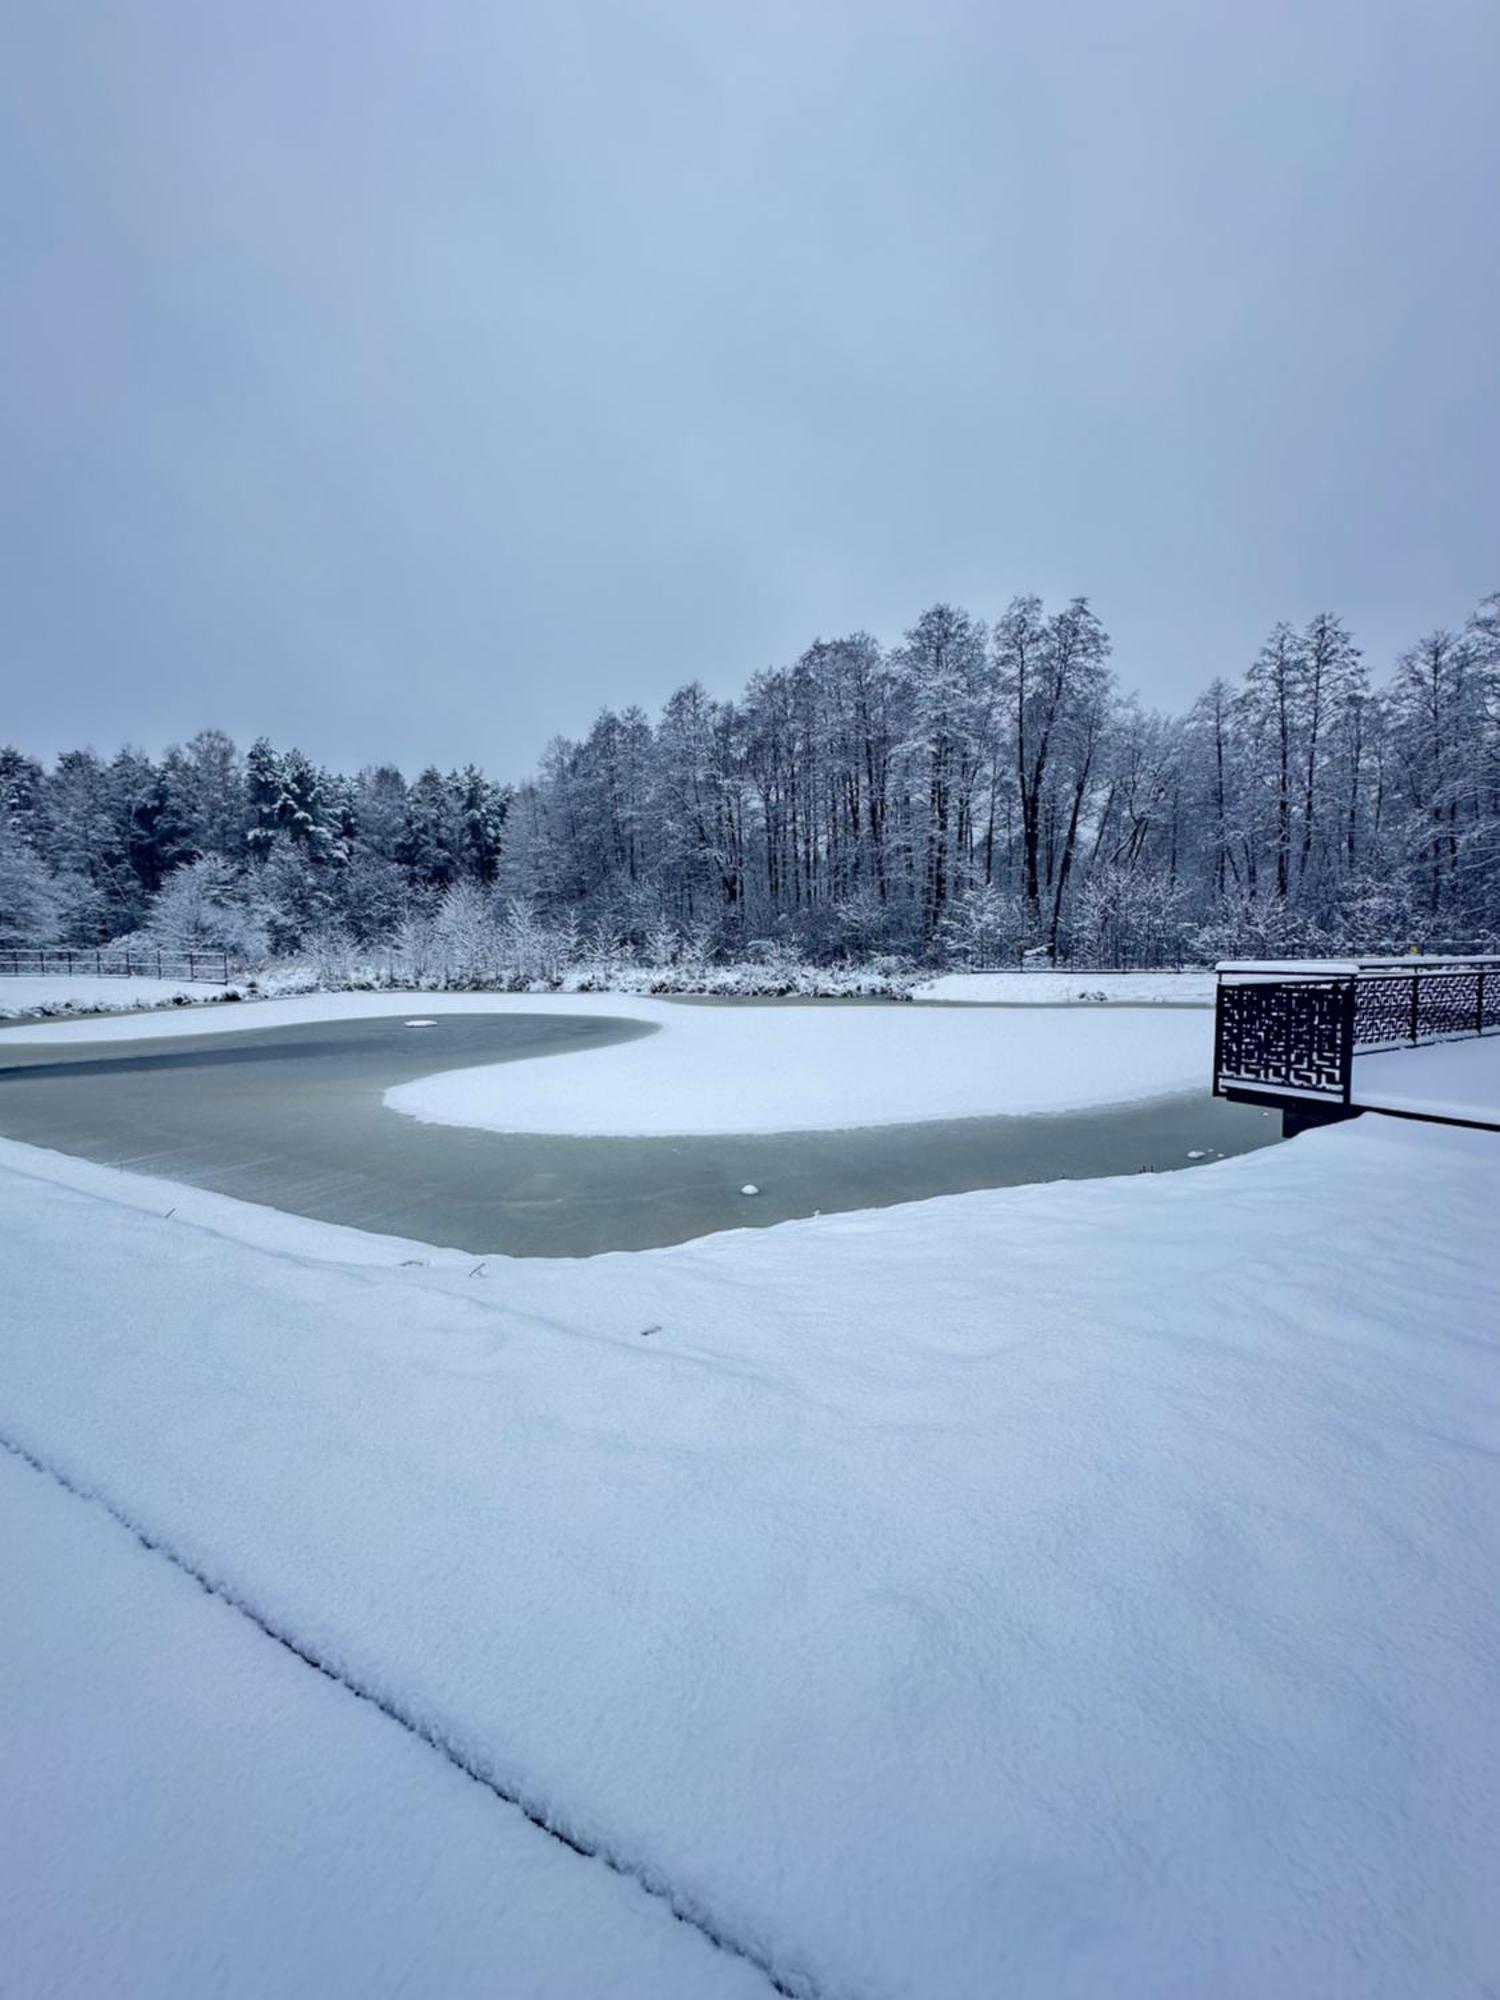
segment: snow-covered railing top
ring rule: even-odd
[[[1221,976],[1249,975],[1259,977],[1300,978],[1354,977],[1366,972],[1388,972],[1421,973],[1447,970],[1500,966],[1500,954],[1470,954],[1447,956],[1406,954],[1401,956],[1338,960],[1221,961],[1213,968]]]
[[[1320,961],[1225,961],[1218,966],[1214,1064],[1214,1094],[1267,1105],[1313,1102],[1348,1107],[1354,1100],[1354,1060],[1357,1055],[1500,1032],[1500,955]]]

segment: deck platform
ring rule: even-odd
[[[1355,1108],[1500,1130],[1500,1034],[1485,1037],[1361,1055],[1354,1058],[1350,1102]]]
[[[1294,961],[1221,964],[1218,969],[1213,1084],[1215,1095],[1281,1110],[1285,1135],[1368,1111],[1484,1129],[1500,1129],[1500,958],[1476,956],[1326,962]]]

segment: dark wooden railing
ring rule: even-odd
[[[231,957],[222,951],[193,951],[179,952],[151,947],[105,947],[93,948],[50,948],[0,947],[0,976],[39,976],[79,974],[197,981],[228,985],[238,974]]]
[[[1353,1064],[1357,1055],[1500,1032],[1500,956],[1334,962],[1230,963],[1219,965],[1214,1048],[1214,1094],[1283,1109],[1295,1123],[1348,1115],[1353,1106]]]

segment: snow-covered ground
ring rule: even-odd
[[[1201,1088],[1209,1071],[1212,1023],[1200,1013],[1121,1011],[1088,1016],[870,1006],[697,1004],[612,995],[327,994],[63,1027],[33,1026],[7,1031],[7,1041],[134,1041],[166,1033],[219,1034],[259,1027],[410,1013],[578,1014],[640,1020],[660,1032],[612,1046],[553,1058],[453,1070],[387,1092],[391,1108],[428,1121],[547,1134],[673,1135],[814,1130],[1008,1113],[1056,1112]]]
[[[312,1670],[107,1515],[12,1454],[0,1450],[0,1605],[0,1762],[7,1804],[0,1816],[0,1990],[10,1996],[152,1996],[152,2000],[265,2000],[265,1996],[522,1996],[537,2000],[684,1994],[755,2000],[767,1983],[748,1963],[725,1956],[636,1885],[570,1853],[374,1707]]]
[[[224,999],[226,988],[216,983],[119,976],[78,974],[38,976],[0,977],[0,1020],[118,1012]]]
[[[23,1696],[6,1744],[4,1975],[15,1992],[275,1990],[281,1929],[320,1992],[456,1991],[486,1961],[497,1992],[535,1994],[555,1948],[557,1991],[708,1995],[749,1964],[679,1956],[602,1889],[563,1890],[553,1865],[670,1903],[802,1993],[930,2000],[1483,1994],[1500,1966],[1500,1606],[1499,1137],[1369,1118],[1191,1175],[1030,1187],[720,1236],[668,1251],[563,1263],[462,1260],[0,1143],[0,1432],[49,1471],[15,1467],[0,1504],[26,1531],[9,1551],[0,1658]],[[538,1834],[477,1785],[464,1805],[442,1775],[461,1762],[599,1858],[537,1857]],[[170,1556],[326,1667],[328,1680],[179,1586]],[[106,1508],[159,1548],[131,1546]]]
[[[912,989],[913,1000],[990,1004],[1045,1006],[1108,1003],[1213,1006],[1216,980],[1212,971],[1176,973],[1030,972],[950,973],[923,982]]]

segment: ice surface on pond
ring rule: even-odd
[[[617,995],[447,994],[422,996],[424,1018],[456,1013],[626,1019],[660,1031],[632,1040],[541,1061],[467,1067],[401,1085],[385,1094],[390,1108],[429,1122],[568,1136],[668,1136],[815,1131],[1012,1114],[1051,1113],[1145,1100],[1203,1087],[1211,1060],[1212,1016],[1196,1009],[959,1009],[890,1004],[696,1004]],[[416,996],[331,994],[89,1023],[25,1026],[9,1031],[18,1043],[77,1040],[135,1042],[166,1034],[197,1036],[324,1021],[388,1018]]]

